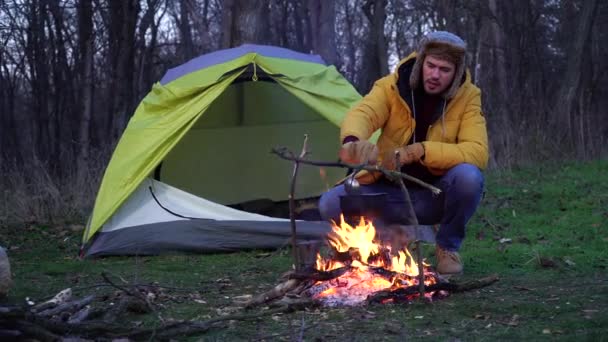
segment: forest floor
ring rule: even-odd
[[[480,208],[470,224],[461,252],[466,271],[458,280],[474,280],[496,273],[501,279],[492,285],[478,290],[455,294],[432,303],[417,301],[410,304],[391,304],[336,308],[318,308],[268,315],[265,307],[251,309],[258,319],[225,321],[189,339],[196,340],[398,341],[421,338],[443,341],[500,340],[571,340],[608,341],[608,183],[606,179],[608,160],[581,164],[575,163],[488,173],[486,184],[487,192]],[[26,300],[39,302],[68,287],[78,296],[120,291],[103,280],[102,273],[119,285],[150,284],[157,285],[155,311],[145,314],[130,313],[120,319],[122,325],[134,329],[159,326],[180,319],[201,321],[241,312],[234,304],[235,297],[263,293],[279,283],[279,276],[289,269],[292,261],[289,250],[263,251],[208,255],[172,255],[152,257],[115,257],[80,261],[78,253],[82,231],[75,227],[30,224],[0,228],[0,244],[6,248],[11,260],[14,285],[5,303],[25,305]],[[429,261],[433,263],[432,248],[428,247]]]

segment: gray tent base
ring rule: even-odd
[[[118,255],[156,255],[168,253],[199,253],[232,252],[256,249],[275,249],[280,248],[290,243],[291,235],[291,226],[289,221],[240,221],[193,219],[154,223],[106,232],[99,232],[86,251],[85,257],[94,257]],[[296,225],[298,243],[306,241],[323,240],[331,230],[330,223],[323,222],[298,221]]]

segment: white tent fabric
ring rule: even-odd
[[[163,253],[184,252],[188,253],[231,252],[247,249],[259,249],[278,248],[289,243],[291,239],[291,226],[288,219],[276,218],[242,211],[209,201],[147,177],[119,210],[104,224],[88,246],[84,255],[88,257],[119,255],[154,255]],[[327,222],[297,221],[297,242],[323,239],[331,229]]]
[[[209,201],[148,177],[137,189],[116,213],[103,226],[100,232],[110,232],[130,227],[156,223],[186,220],[191,218],[219,220],[266,221],[289,221],[285,219],[271,217],[242,211]]]

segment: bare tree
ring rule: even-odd
[[[409,55],[423,35],[432,30],[449,30],[461,36],[468,44],[469,66],[474,82],[482,88],[484,110],[490,130],[492,166],[510,166],[542,158],[596,158],[607,153],[608,122],[603,117],[608,101],[608,2],[595,0],[515,1],[478,0],[60,0],[0,0],[0,171],[14,168],[21,177],[34,176],[47,182],[51,179],[67,181],[74,173],[81,179],[97,180],[103,170],[96,162],[109,158],[110,152],[136,105],[166,70],[200,54],[245,43],[272,44],[307,53],[317,53],[340,70],[361,93],[365,93],[376,79],[388,73],[398,60]],[[34,194],[39,199],[49,194]],[[78,172],[68,169],[76,164]],[[21,184],[33,184],[29,178]],[[46,204],[57,198],[49,197]]]
[[[110,61],[110,71],[111,78],[109,92],[109,100],[110,102],[107,133],[110,132],[114,140],[119,136],[132,112],[134,107],[133,91],[134,87],[134,62],[135,30],[140,8],[140,4],[138,0],[109,0],[109,15],[110,19],[109,32],[109,48],[108,52]]]
[[[386,17],[386,10],[387,0],[380,0],[374,1],[368,0],[363,4],[362,9],[366,16],[370,24],[370,32],[366,43],[364,52],[365,66],[363,70],[363,81],[361,83],[366,89],[370,89],[375,80],[388,73],[388,55],[387,53],[388,47],[384,32]]]
[[[335,4],[333,1],[313,0],[308,0],[308,9],[310,21],[310,28],[311,36],[310,40],[313,52],[320,54],[325,59],[328,64],[337,64],[337,58],[335,32],[334,22],[335,18]]]
[[[180,36],[180,56],[182,61],[186,61],[194,57],[196,52],[195,51],[194,43],[192,35],[191,20],[190,15],[193,15],[194,7],[191,0],[179,0],[179,16],[177,16],[176,20],[178,24]]]
[[[593,19],[597,5],[597,0],[584,0],[577,21],[579,23],[575,30],[569,47],[567,51],[567,68],[556,97],[555,110],[557,117],[555,128],[559,128],[562,124],[566,124],[566,131],[562,131],[563,136],[570,137],[574,136],[573,128],[575,105],[575,98],[579,92],[581,76],[581,68],[584,57],[586,51],[585,46],[589,41]]]
[[[79,93],[81,102],[80,106],[81,112],[78,141],[79,145],[77,159],[77,169],[78,171],[77,180],[84,183],[89,163],[90,135],[94,87],[93,58],[94,51],[93,18],[92,0],[80,0],[78,3],[78,35],[79,39],[78,48],[79,53],[78,58],[78,69],[80,84]]]
[[[224,0],[222,29],[223,33],[222,44],[224,48],[237,46],[246,43],[256,43],[263,44],[269,40],[269,34],[267,26],[264,21],[266,20],[265,14],[268,10],[269,0]]]

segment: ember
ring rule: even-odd
[[[325,272],[341,269],[346,269],[342,274],[330,280],[316,281],[307,291],[308,295],[328,306],[346,305],[350,306],[360,304],[379,291],[393,291],[403,288],[409,288],[418,286],[419,267],[405,245],[399,250],[394,250],[393,246],[377,239],[376,230],[372,222],[361,217],[358,225],[354,227],[347,223],[342,216],[340,225],[333,223],[332,231],[328,236],[329,244],[332,250],[329,257],[323,257],[318,253],[315,270]],[[424,280],[425,286],[436,284],[438,280],[437,274],[428,265],[424,264]],[[433,298],[434,292],[429,292],[424,294],[428,299]],[[419,293],[413,293],[407,298],[412,299],[418,297]]]

